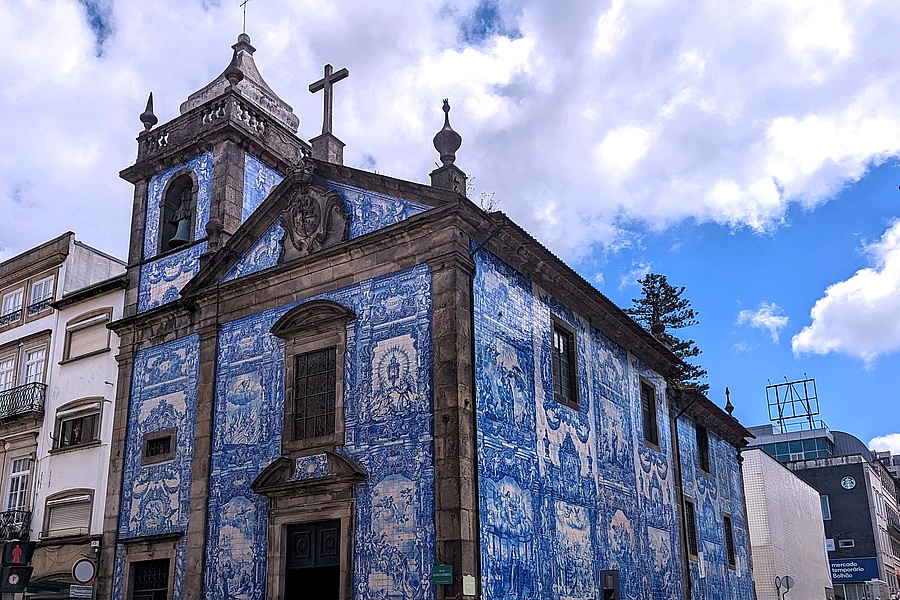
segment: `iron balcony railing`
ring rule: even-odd
[[[37,382],[32,382],[6,390],[0,392],[0,420],[7,419],[31,413],[43,414],[47,385]]]
[[[27,540],[29,536],[29,530],[31,515],[31,511],[14,510],[0,511],[0,539],[5,540],[19,539],[23,540]]]
[[[29,316],[36,314],[50,307],[53,298],[48,298],[43,300],[38,301],[32,304],[27,307],[27,311]]]
[[[21,319],[22,312],[21,308],[16,310],[2,315],[0,315],[0,326],[5,326],[17,322]]]

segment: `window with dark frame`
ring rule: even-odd
[[[293,441],[315,438],[333,434],[335,430],[336,378],[336,348],[330,347],[294,356],[293,417],[292,437]]]
[[[723,525],[727,559],[728,565],[731,568],[736,568],[736,558],[732,522],[731,516],[727,514],[723,514]]]
[[[552,333],[552,362],[554,395],[557,401],[574,408],[578,409],[577,378],[577,365],[575,349],[575,333],[554,322]]]
[[[696,429],[697,446],[699,467],[703,472],[711,473],[710,464],[709,439],[707,430],[704,426],[697,424]]]
[[[45,529],[42,537],[58,537],[74,535],[85,535],[90,533],[90,528],[93,493],[81,493],[50,499],[46,502],[45,519]]]
[[[79,317],[67,323],[63,360],[68,361],[84,356],[92,355],[110,349],[110,331],[106,328],[111,316],[111,311],[107,310],[101,313]]]
[[[641,387],[641,399],[642,413],[643,433],[645,442],[658,446],[659,442],[659,438],[657,418],[657,408],[655,388],[647,382],[642,380],[640,385]]]
[[[832,519],[831,514],[829,496],[827,495],[820,495],[820,498],[822,510],[823,520],[828,520]]]
[[[685,525],[688,549],[688,553],[691,557],[696,559],[698,556],[698,543],[695,508],[693,501],[685,496],[684,501],[684,511]]]
[[[93,411],[62,418],[59,419],[58,432],[58,437],[56,441],[56,448],[65,448],[77,446],[90,443],[99,440],[99,433],[100,411]]]
[[[169,587],[169,559],[156,559],[144,561],[133,562],[131,566],[132,572],[132,579],[131,600],[167,600]]]
[[[163,429],[147,433],[143,435],[141,462],[142,465],[154,464],[174,459],[175,455],[175,450],[176,428]]]

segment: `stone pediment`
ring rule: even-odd
[[[265,468],[250,485],[254,492],[264,495],[275,494],[297,488],[338,483],[357,483],[363,481],[368,475],[353,459],[328,451],[324,451],[318,454],[291,459],[286,457],[279,457]]]
[[[219,249],[204,263],[199,272],[181,291],[184,297],[218,282],[226,282],[280,264],[304,258],[347,240],[349,236],[350,215],[346,214],[344,202],[339,192],[324,188],[324,182],[314,173],[318,162],[306,156],[272,191],[264,201]]]

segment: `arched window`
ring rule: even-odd
[[[162,253],[189,243],[194,240],[193,224],[196,205],[197,189],[192,172],[188,171],[174,176],[170,181],[164,194],[160,210],[159,239],[159,252]]]

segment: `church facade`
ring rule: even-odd
[[[451,598],[752,598],[752,588],[738,450],[746,432],[733,417],[700,395],[676,391],[669,380],[680,362],[669,350],[503,214],[487,214],[464,197],[465,175],[454,162],[461,140],[449,125],[449,104],[435,143],[443,162],[425,186],[343,166],[343,144],[331,131],[331,86],[348,74],[328,68],[311,90],[325,90],[324,133],[306,143],[295,135],[300,121],[259,75],[249,37],[241,34],[225,72],[182,104],[180,116],[159,127],[149,101],[135,164],[121,173],[135,188],[124,317],[112,325],[120,339],[119,376],[99,586],[100,598],[238,598],[248,600],[301,597],[374,599]]]

